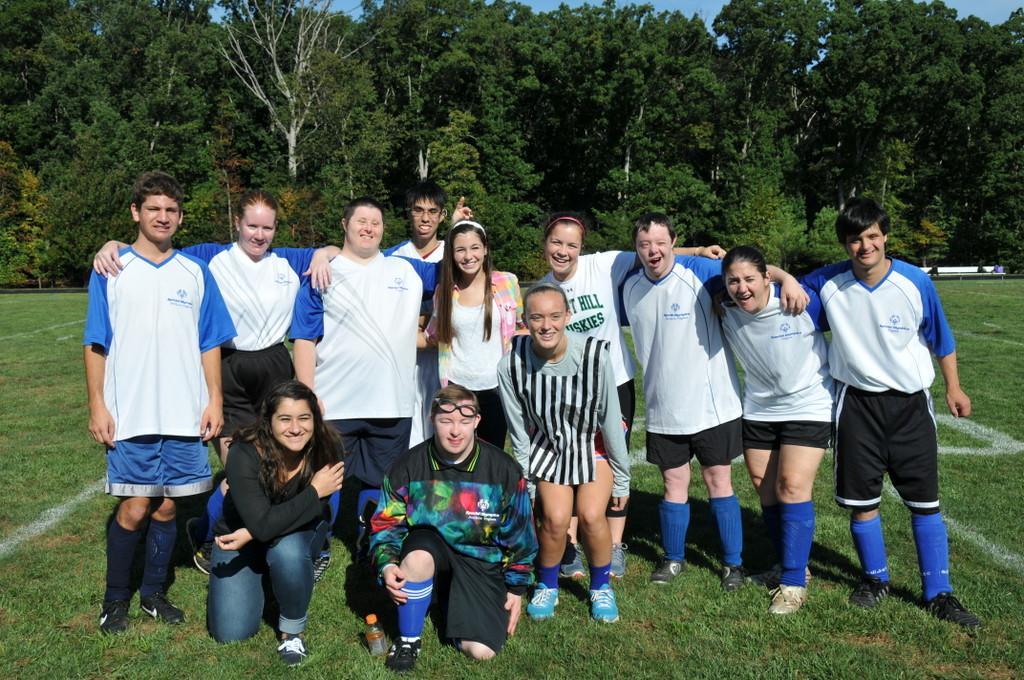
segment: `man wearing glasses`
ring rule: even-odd
[[[438,390],[429,408],[435,435],[414,447],[394,464],[383,481],[381,502],[372,520],[371,554],[381,583],[397,606],[399,634],[386,659],[386,666],[393,671],[411,671],[421,650],[421,634],[436,582],[445,617],[444,637],[469,658],[490,659],[501,649],[507,636],[513,635],[520,615],[522,596],[533,580],[533,563],[538,548],[527,486],[518,463],[500,449],[476,438],[475,430],[480,420],[477,396],[456,384]]]

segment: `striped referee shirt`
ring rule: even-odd
[[[562,485],[575,485],[592,482],[596,477],[595,438],[598,431],[602,432],[614,476],[613,496],[629,495],[629,462],[608,342],[567,332],[568,346],[563,359],[553,363],[542,360],[532,352],[532,339],[527,336],[517,336],[513,339],[512,350],[498,365],[499,388],[516,457],[530,481],[541,480]]]

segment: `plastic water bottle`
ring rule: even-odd
[[[367,625],[366,631],[364,635],[369,652],[373,656],[382,656],[386,654],[388,650],[388,642],[385,634],[378,624],[378,620],[376,614],[370,614],[365,617],[365,621]]]

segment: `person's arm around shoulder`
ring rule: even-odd
[[[325,290],[331,285],[331,263],[333,259],[340,255],[341,249],[333,245],[327,245],[315,250],[312,257],[309,268],[302,274],[311,277],[313,287],[319,290]]]
[[[95,253],[93,261],[93,269],[96,273],[109,278],[117,276],[123,270],[123,265],[119,257],[120,251],[128,246],[128,244],[117,240],[109,240]]]
[[[768,271],[772,279],[780,284],[780,304],[786,312],[796,315],[801,314],[807,306],[810,298],[797,279],[779,267],[772,265],[768,265]]]

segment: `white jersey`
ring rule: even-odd
[[[234,336],[235,331],[215,281],[204,263],[177,250],[159,265],[148,261],[129,247],[119,253],[123,271],[109,279],[95,273],[90,277],[88,309],[83,341],[85,345],[99,345],[105,349],[104,401],[115,422],[115,441],[145,435],[200,437],[200,419],[208,401],[208,392],[200,354],[217,347]]]
[[[227,244],[202,244],[183,249],[187,253],[206,261],[218,284],[237,332],[236,337],[227,346],[238,350],[252,351],[265,349],[283,341],[290,327],[295,299],[300,285],[300,275],[307,270],[313,253],[313,249],[269,249],[260,261],[254,262],[237,243]]]
[[[659,281],[651,281],[642,269],[630,275],[623,286],[621,318],[632,326],[636,352],[644,371],[647,431],[659,434],[693,434],[741,417],[738,381],[730,352],[724,343],[720,324],[712,308],[712,293],[705,284],[721,288],[721,262],[704,258],[678,256],[672,270]]]
[[[751,314],[730,303],[723,305],[724,315],[721,322],[727,342],[744,367],[743,418],[759,421],[807,421],[830,422],[832,418],[832,383],[827,360],[827,343],[821,332],[822,311],[817,295],[809,289],[810,302],[806,310],[798,315],[787,314],[781,307],[777,284],[770,285],[770,297],[766,307],[756,314]]]
[[[496,303],[492,302],[491,333],[488,341],[483,341],[484,316],[484,305],[480,305],[469,307],[461,305],[458,301],[453,301],[452,310],[452,327],[453,333],[448,381],[474,391],[482,391],[496,388],[498,384],[498,364],[504,354],[500,323],[500,314]]]
[[[906,393],[915,393],[930,388],[935,376],[931,353],[941,358],[956,350],[953,335],[946,321],[938,295],[929,277],[918,268],[893,258],[890,270],[872,289],[856,278],[848,261],[820,268],[800,280],[818,293],[832,332],[829,354],[831,374],[837,380],[867,392],[883,392],[891,389]]]
[[[388,256],[399,256],[430,263],[439,263],[443,260],[445,245],[444,241],[440,240],[434,250],[429,253],[426,257],[422,257],[411,240],[407,240],[397,245],[385,250],[384,254]]]
[[[632,355],[623,335],[616,302],[618,289],[631,270],[635,268],[636,256],[634,252],[608,251],[579,257],[574,277],[559,282],[550,271],[541,281],[559,285],[567,295],[572,315],[567,330],[608,341],[616,384],[621,385],[634,378],[635,370]]]
[[[305,281],[297,298],[291,333],[292,339],[320,340],[316,347],[315,390],[324,405],[326,419],[404,418],[413,416],[413,388],[417,325],[423,285],[413,266],[400,257],[387,257],[380,254],[368,263],[360,264],[340,255],[332,261],[332,284],[322,295]]]

